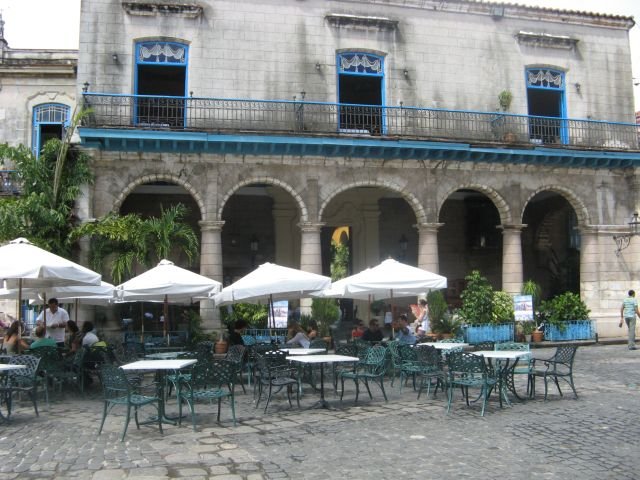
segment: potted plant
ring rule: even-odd
[[[536,331],[537,327],[535,321],[525,321],[518,324],[521,326],[522,332],[525,338],[525,342],[530,343],[531,343],[533,333]]]
[[[314,298],[312,302],[311,312],[313,320],[317,323],[319,336],[330,344],[331,340],[330,333],[330,326],[339,320],[340,316],[340,310],[335,300],[328,298],[324,299],[320,298]]]
[[[438,335],[438,339],[455,337],[459,336],[462,326],[462,322],[460,318],[456,315],[452,314],[449,312],[445,312],[441,319],[434,325],[432,322],[432,331]]]
[[[542,302],[540,309],[545,322],[545,337],[550,340],[569,340],[592,339],[595,335],[595,330],[589,318],[590,311],[577,293],[566,292],[555,297],[548,301]]]
[[[515,117],[508,115],[498,115],[492,122],[493,127],[497,132],[499,139],[506,143],[514,143],[518,141],[517,129],[515,124]],[[503,112],[509,111],[514,96],[510,90],[505,89],[498,94],[498,101],[500,108]]]
[[[441,290],[434,290],[429,292],[426,299],[428,308],[430,329],[435,333],[451,333],[449,332],[442,331],[442,323],[445,316],[448,312],[448,305],[444,296]]]

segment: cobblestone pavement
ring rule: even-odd
[[[501,409],[493,397],[484,418],[479,416],[479,406],[466,407],[457,391],[452,412],[446,416],[444,395],[417,398],[409,385],[400,394],[397,382],[393,388],[385,381],[390,402],[385,403],[377,387],[372,387],[373,401],[366,395],[354,406],[354,390],[347,390],[343,404],[331,394],[327,397],[337,409],[331,411],[308,409],[319,396],[306,386],[301,409],[289,409],[284,397],[276,398],[267,415],[253,407],[251,393],[237,393],[238,426],[232,427],[229,406],[223,403],[222,424],[216,423],[214,406],[198,404],[197,429],[194,433],[188,420],[180,427],[167,425],[162,436],[156,426],[144,426],[138,431],[133,423],[123,444],[119,440],[124,418],[122,409],[116,409],[108,416],[102,436],[96,436],[103,407],[97,386],[84,398],[72,393],[55,396],[48,411],[42,401],[40,418],[35,416],[26,399],[16,408],[9,424],[0,424],[0,479],[81,479],[94,480],[127,479],[294,479],[359,478],[448,479],[472,478],[529,479],[640,479],[640,424],[637,420],[640,401],[640,351],[628,351],[624,345],[579,347],[577,355],[575,378],[580,399],[576,400],[565,390],[562,398],[552,386],[547,403],[541,397]],[[534,350],[535,357],[550,356],[552,349]],[[167,405],[170,412],[177,407],[174,399]]]

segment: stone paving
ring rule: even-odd
[[[35,416],[26,399],[14,410],[10,423],[0,423],[0,479],[150,480],[155,479],[295,479],[360,478],[446,479],[475,478],[526,479],[640,479],[640,424],[637,420],[640,402],[640,351],[628,351],[624,345],[579,347],[576,359],[575,379],[580,397],[577,401],[563,388],[564,398],[551,386],[549,401],[543,402],[542,396],[501,409],[493,398],[484,417],[479,417],[479,406],[466,407],[458,392],[452,412],[446,416],[444,395],[417,398],[409,385],[400,393],[397,382],[393,388],[385,381],[390,402],[385,403],[378,389],[372,386],[373,400],[365,396],[354,406],[354,389],[347,390],[343,404],[331,394],[327,397],[336,408],[332,411],[309,409],[319,396],[306,386],[301,409],[289,409],[285,398],[277,397],[267,414],[253,407],[251,391],[237,393],[238,426],[233,426],[228,405],[222,405],[222,423],[217,424],[214,406],[198,404],[197,431],[193,432],[189,419],[180,427],[167,425],[162,435],[155,426],[144,426],[137,431],[133,422],[123,444],[119,440],[124,418],[122,409],[116,409],[108,416],[102,436],[96,436],[103,407],[97,385],[84,398],[72,393],[55,396],[48,411],[42,401],[40,418]],[[535,357],[550,356],[552,349],[534,350]],[[167,407],[170,412],[176,409],[175,399]]]

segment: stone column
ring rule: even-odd
[[[597,310],[599,307],[600,298],[601,294],[600,289],[600,269],[601,257],[599,252],[600,234],[598,227],[594,226],[580,227],[580,295],[590,309]],[[614,255],[615,245],[609,238],[609,234],[605,231],[605,241],[611,242],[611,254]]]
[[[321,254],[320,231],[325,224],[323,223],[303,222],[299,224],[301,231],[301,244],[300,269],[311,273],[322,274],[322,261]]]
[[[323,223],[303,222],[299,224],[301,231],[301,243],[300,270],[322,275],[322,260],[321,253],[320,230],[325,224]],[[300,301],[300,306],[301,314],[306,315],[311,315],[311,309],[312,299],[307,298]]]
[[[221,231],[225,221],[200,221],[201,235],[200,274],[215,280],[223,282]],[[209,301],[200,301],[200,313],[205,330],[220,330],[222,327],[220,317],[218,311],[213,306],[213,302]]]
[[[521,230],[527,226],[523,224],[514,224],[510,225],[502,225],[497,227],[503,231],[503,251],[502,274],[502,290],[511,294],[517,294],[521,291],[523,280],[523,264],[522,253]]]
[[[418,231],[419,236],[418,243],[418,260],[417,267],[433,273],[439,273],[438,237],[437,236],[439,228],[445,224],[442,223],[421,223],[414,226]]]
[[[294,253],[296,249],[293,232],[294,228],[294,220],[296,216],[296,209],[288,205],[274,204],[272,211],[274,222],[275,246],[275,263],[279,265],[295,268],[297,263]]]

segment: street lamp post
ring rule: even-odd
[[[629,233],[618,235],[613,236],[613,238],[616,243],[616,256],[620,256],[622,250],[626,249],[629,245],[632,237],[638,235],[638,230],[640,226],[640,216],[638,212],[634,212],[631,219],[628,223],[629,227]]]

